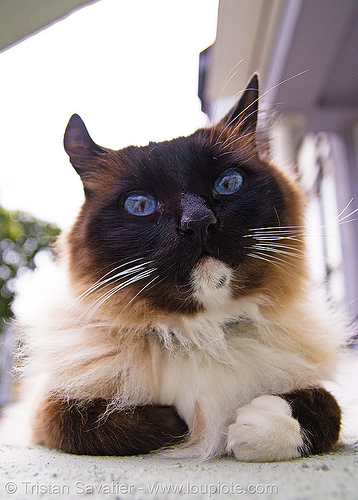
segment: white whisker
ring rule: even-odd
[[[288,245],[284,245],[272,243],[269,244],[271,245],[264,244],[258,243],[260,244],[251,245],[253,246],[249,248],[253,248],[255,249],[275,252],[284,255],[300,257],[301,255],[305,255],[305,251],[302,250]]]
[[[349,224],[353,222],[357,221],[357,218],[352,218],[354,219],[350,219],[345,221],[338,221],[339,226],[340,225]]]
[[[144,271],[136,275],[131,277],[125,281],[120,283],[109,290],[96,299],[81,315],[80,319],[89,317],[95,313],[106,301],[118,292],[123,289],[132,284],[145,278],[150,276],[152,273],[156,271],[156,268],[152,268]]]
[[[112,281],[114,281],[120,277],[125,276],[129,274],[133,274],[138,271],[144,270],[147,265],[152,263],[154,261],[148,261],[144,263],[140,264],[124,270],[114,275],[107,278],[106,277],[117,270],[127,265],[135,262],[142,259],[140,258],[131,261],[115,268],[108,272],[101,278],[94,283],[91,287],[81,294],[78,298],[80,300],[86,297],[95,291],[99,288]]]
[[[300,238],[297,236],[263,236],[263,237],[254,235],[256,236],[252,236],[253,239],[259,242],[265,243],[269,243],[271,242],[276,243],[276,241],[279,245],[279,242],[283,240],[285,241],[300,242],[304,242],[304,239]]]
[[[266,257],[264,253],[263,255],[261,252],[257,252],[253,253],[249,253],[248,256],[249,256],[256,259],[261,260],[274,265],[282,271],[287,273],[288,271],[286,270],[281,266],[275,262],[273,261],[272,257],[270,258]]]
[[[99,301],[98,307],[99,307],[109,298],[117,292],[138,281],[147,277],[155,271],[155,269],[151,269],[142,272],[129,279],[123,283],[121,283],[117,285],[107,292],[103,294],[100,298],[95,301],[94,304]]]
[[[352,215],[358,211],[358,208],[352,212],[341,219],[340,218],[348,208],[351,204],[353,202],[353,198],[351,198],[342,211],[331,221],[325,225],[322,227],[324,227],[337,221],[339,222],[339,221],[343,220],[351,215]]]
[[[305,226],[300,226],[294,225],[296,226],[277,226],[261,227],[249,229],[250,233],[252,230],[253,232],[258,231],[262,231],[264,232],[273,230],[272,231],[282,232],[284,230],[288,230],[290,231],[300,229],[305,229]]]
[[[284,259],[282,259],[273,253],[267,250],[264,250],[258,251],[256,249],[254,255],[260,255],[262,258],[265,257],[267,262],[268,262],[274,265],[283,271],[290,275],[293,273],[288,273],[287,269],[285,269],[285,267],[289,269],[289,270],[296,269],[294,270],[299,270],[300,268],[291,262],[288,262]]]
[[[353,211],[340,219],[336,218],[335,221],[337,221],[338,224],[341,224],[347,222],[351,222],[349,221],[344,221],[349,217],[350,217],[356,213],[358,212],[358,208]],[[351,220],[354,221],[357,219],[355,218]],[[325,227],[324,225],[323,227]]]

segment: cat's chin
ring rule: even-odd
[[[206,306],[217,303],[216,302],[229,297],[231,293],[231,289],[230,285],[232,277],[232,271],[226,264],[215,258],[208,256],[203,256],[194,269],[192,273],[192,280],[195,298],[201,303]]]
[[[200,282],[200,286],[208,287],[218,289],[228,284],[231,277],[231,270],[227,265],[215,258],[207,255],[204,255],[200,260],[196,267],[194,271],[195,279]]]

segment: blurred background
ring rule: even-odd
[[[11,307],[17,276],[35,267],[61,229],[69,227],[83,201],[82,186],[63,149],[62,138],[68,120],[74,111],[82,116],[94,141],[115,150],[130,144],[140,145],[191,133],[197,128],[217,119],[230,108],[254,72],[259,72],[261,89],[260,110],[261,123],[266,124],[272,159],[284,168],[296,169],[308,196],[307,227],[311,268],[317,282],[323,285],[334,302],[345,309],[354,323],[358,315],[358,161],[358,5],[356,0],[128,0],[80,1],[76,0],[2,0],[0,4],[0,110],[0,323],[1,355],[0,406],[9,399],[12,342]]]

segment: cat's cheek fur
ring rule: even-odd
[[[291,406],[279,396],[263,395],[256,398],[249,404],[245,405],[237,410],[236,421],[228,427],[228,435],[227,452],[234,455],[239,461],[281,461],[300,457],[304,442],[298,421],[292,417]]]

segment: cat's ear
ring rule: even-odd
[[[241,130],[246,130],[253,133],[256,131],[258,110],[259,90],[258,74],[254,74],[250,80],[240,99],[232,109],[218,123],[224,127],[235,127],[240,124]]]
[[[80,176],[85,186],[90,180],[92,171],[96,163],[96,157],[103,149],[95,143],[91,138],[83,121],[78,114],[74,114],[70,119],[66,128],[64,136],[64,146],[65,150],[69,156],[72,164],[75,169]]]

